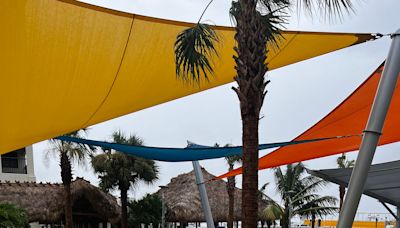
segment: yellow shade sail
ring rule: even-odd
[[[0,116],[0,154],[37,142],[162,103],[231,82],[235,74],[233,61],[234,31],[228,27],[215,27],[223,42],[218,46],[220,57],[215,60],[215,76],[208,82],[202,82],[200,86],[190,86],[176,79],[173,46],[178,33],[193,24],[158,19],[114,11],[69,0],[0,0],[0,28],[2,32],[0,39],[0,103],[1,107]],[[274,69],[375,38],[370,34],[360,34],[297,32],[283,32],[284,39],[280,42],[280,49],[271,49],[268,59],[270,69]]]

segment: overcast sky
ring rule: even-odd
[[[390,44],[390,39],[386,37],[379,40],[359,45],[279,69],[268,73],[271,82],[268,88],[269,92],[261,113],[264,117],[260,123],[260,143],[290,140],[304,131],[328,113],[355,89],[362,81],[366,79],[385,58]],[[114,130],[120,130],[128,134],[132,133],[141,137],[147,146],[174,147],[186,147],[186,139],[204,145],[223,144],[230,143],[236,145],[241,145],[241,122],[237,97],[230,88],[233,83],[144,110],[90,127],[89,138],[106,141]],[[390,33],[400,28],[400,1],[396,0],[357,0],[356,5],[356,13],[345,17],[342,21],[330,22],[304,16],[298,17],[295,11],[288,26],[289,30],[347,32]],[[193,22],[197,21],[207,1],[203,0],[85,0],[94,4],[128,12],[162,18]],[[61,182],[58,158],[45,159],[49,146],[46,141],[34,145],[35,172],[38,181],[53,182]],[[166,185],[172,177],[193,170],[190,162],[176,163],[157,162],[160,167],[160,179],[152,186],[139,184],[130,195],[136,199],[157,190],[159,185]],[[231,1],[223,0],[215,0],[203,18],[217,25],[230,25],[228,11]],[[400,143],[379,147],[373,162],[378,163],[400,159]],[[306,162],[307,167],[313,169],[335,168],[337,155]],[[227,166],[223,158],[200,162],[206,169],[216,175],[226,172]],[[365,212],[388,212],[377,201],[368,197],[363,197],[358,211]],[[74,165],[74,174],[89,180],[96,185],[98,181],[91,168],[80,168]],[[262,170],[259,175],[260,185],[274,181],[271,170]],[[329,194],[338,197],[338,187],[332,184],[320,194]],[[269,184],[268,194],[278,200],[274,185]],[[350,153],[350,157],[355,159],[356,153]],[[264,150],[261,155],[269,152]],[[241,186],[240,178],[238,186]]]

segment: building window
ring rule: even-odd
[[[1,156],[2,172],[3,173],[27,174],[26,157],[26,153],[25,148],[21,148],[23,149],[16,150],[8,153]]]

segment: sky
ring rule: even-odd
[[[260,142],[264,143],[290,140],[304,131],[327,114],[345,98],[375,70],[385,60],[390,44],[390,39],[385,37],[378,40],[355,46],[306,61],[268,72],[267,77],[272,81],[268,86],[268,94],[260,114],[264,117],[260,122]],[[223,86],[153,107],[90,127],[88,138],[99,140],[108,140],[113,131],[120,130],[127,134],[135,134],[143,139],[146,145],[164,147],[185,147],[187,140],[203,145],[226,144],[241,145],[241,123],[238,100],[231,88],[234,83]],[[400,27],[400,0],[359,0],[354,2],[356,11],[340,20],[330,21],[308,16],[294,11],[289,24],[285,27],[290,30],[338,32],[392,33]],[[196,22],[208,1],[198,0],[84,0],[89,3],[122,11],[155,17],[190,22]],[[61,182],[58,158],[49,155],[51,146],[46,142],[34,144],[35,173],[38,181],[49,182]],[[190,162],[175,163],[157,162],[160,169],[160,179],[152,185],[139,184],[129,193],[132,198],[139,199],[147,193],[158,191],[158,186],[168,184],[171,178],[183,173],[190,172],[193,168]],[[222,0],[215,0],[202,19],[212,24],[231,25],[228,13],[230,1]],[[378,163],[400,159],[400,143],[379,147],[373,162]],[[311,169],[336,168],[337,155],[305,162],[306,166]],[[217,175],[226,172],[227,166],[223,158],[199,162],[212,174]],[[378,212],[387,213],[386,209],[374,199],[364,196],[359,207],[359,212]],[[259,171],[260,186],[267,182],[271,183],[267,193],[279,202],[279,198],[274,187],[274,179],[271,170]],[[85,178],[97,186],[98,180],[88,164],[85,168],[74,163],[74,176]],[[319,193],[338,197],[338,186],[331,184]],[[356,158],[356,153],[349,153],[349,158]],[[241,187],[241,178],[238,176],[238,186]],[[261,156],[271,151],[262,151]]]

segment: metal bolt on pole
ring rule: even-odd
[[[400,71],[400,28],[392,37],[392,42],[382,75],[379,84],[378,88],[368,121],[360,147],[360,149],[355,166],[350,179],[349,186],[342,209],[339,216],[338,228],[351,228],[359,203],[362,194],[364,189],[369,169],[373,159],[376,148],[378,144],[381,133],[394,91]]]
[[[202,173],[200,165],[198,161],[193,161],[192,164],[193,162],[194,171],[196,179],[196,183],[198,186],[201,202],[203,209],[204,214],[206,219],[207,225],[208,228],[214,228],[214,223],[210,207],[206,190]]]

